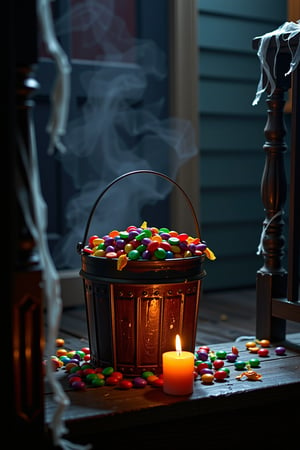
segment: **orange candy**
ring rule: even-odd
[[[262,346],[260,347],[269,347],[270,345],[270,341],[266,339],[263,339],[259,341],[256,342]]]
[[[67,355],[68,351],[67,350],[63,348],[59,348],[58,350],[57,348],[56,355],[58,357]]]
[[[57,347],[61,347],[63,346],[65,342],[63,338],[57,338],[56,341],[56,345]]]

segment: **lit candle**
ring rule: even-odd
[[[166,394],[175,395],[187,395],[193,393],[194,375],[194,354],[186,351],[182,351],[181,347],[181,343],[179,335],[176,335],[176,351],[171,351],[163,353],[163,390]]]

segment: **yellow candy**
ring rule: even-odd
[[[205,255],[206,253],[207,258],[211,260],[215,260],[216,258],[216,257],[212,250],[211,250],[207,247],[204,251]]]
[[[127,265],[128,259],[126,254],[123,254],[119,256],[117,263],[117,270],[121,270],[120,271]]]
[[[94,256],[103,257],[105,256],[105,250],[101,249],[98,250],[97,249],[94,253]]]
[[[105,242],[104,241],[104,239],[102,238],[95,238],[93,241],[93,246],[96,247],[101,243]]]

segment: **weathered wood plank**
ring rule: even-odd
[[[89,388],[85,391],[72,391],[67,383],[65,375],[58,374],[71,402],[64,416],[69,433],[68,437],[74,442],[87,444],[92,443],[94,449],[102,448],[105,438],[109,439],[110,444],[130,446],[131,449],[140,448],[142,439],[142,448],[151,449],[156,441],[156,448],[178,448],[188,439],[189,445],[199,442],[207,448],[214,449],[223,443],[223,449],[229,443],[227,436],[233,432],[232,438],[236,443],[238,439],[248,439],[262,423],[266,432],[261,435],[259,443],[274,444],[285,443],[296,434],[296,427],[290,428],[288,436],[284,433],[277,433],[277,429],[272,433],[275,422],[279,420],[281,427],[288,427],[288,414],[277,414],[292,408],[299,419],[300,383],[300,351],[287,348],[286,356],[276,356],[274,344],[270,349],[269,357],[261,358],[260,366],[254,370],[262,375],[261,381],[237,380],[236,376],[242,373],[235,369],[232,363],[224,363],[230,370],[230,376],[223,382],[216,382],[211,385],[204,385],[200,379],[195,380],[193,394],[189,396],[177,397],[166,395],[161,388],[147,386],[143,389],[132,389],[128,391],[122,391],[114,387]],[[230,351],[233,345],[237,345],[240,352],[240,359],[247,360],[253,355],[245,348],[245,342],[228,342],[211,345],[213,351],[221,350]],[[46,427],[56,407],[49,389],[45,399]]]
[[[65,390],[69,392],[72,400],[72,406],[66,414],[66,420],[72,420],[91,415],[107,415],[142,409],[155,406],[160,406],[197,400],[245,393],[252,391],[264,391],[280,386],[287,386],[300,383],[300,351],[288,348],[284,356],[277,356],[275,352],[275,344],[269,348],[269,357],[259,357],[260,363],[258,368],[252,369],[262,374],[262,381],[252,382],[245,378],[245,381],[238,381],[235,377],[242,372],[236,369],[233,363],[225,362],[225,366],[230,369],[230,375],[224,383],[216,382],[211,385],[204,385],[199,378],[195,381],[193,395],[183,397],[176,397],[165,395],[160,388],[154,388],[148,385],[145,390],[133,389],[126,391],[122,391],[115,387],[107,386],[95,389],[88,389],[84,392],[72,391],[67,382],[67,375],[62,371],[58,371],[57,375]],[[212,345],[211,350],[216,351],[221,349],[230,352],[234,344],[239,350],[239,359],[245,361],[258,356],[246,350],[245,342],[227,342],[225,343]],[[48,421],[54,405],[49,394],[46,399],[46,408]]]

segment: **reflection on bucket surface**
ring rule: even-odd
[[[83,268],[80,273],[84,281],[89,337],[92,363],[99,367],[111,366],[127,375],[139,375],[147,369],[159,374],[162,370],[162,353],[169,350],[173,347],[176,334],[180,334],[183,348],[188,351],[194,352],[197,327],[198,311],[202,279],[205,275],[202,265],[204,257],[190,258],[188,265],[184,259],[178,259],[171,261],[149,261],[147,271],[135,273],[133,269],[139,266],[139,261],[131,262],[120,277],[120,272],[110,267],[110,275],[106,270],[106,277],[95,276],[96,272],[101,273],[100,266],[106,263],[111,265],[113,262],[83,254]],[[159,271],[156,263],[159,263]]]

